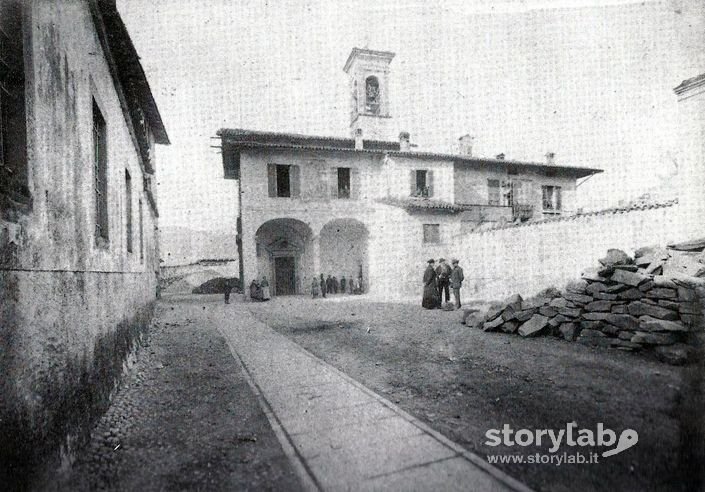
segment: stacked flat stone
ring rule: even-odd
[[[569,283],[563,292],[549,288],[528,300],[516,294],[502,302],[492,304],[484,317],[477,313],[467,314],[464,321],[485,331],[498,331],[518,334],[525,337],[551,335],[593,346],[609,347],[632,352],[653,352],[661,360],[674,364],[683,364],[692,358],[696,340],[695,333],[703,333],[703,301],[705,297],[705,279],[679,274],[666,277],[661,274],[669,253],[653,248],[644,248],[637,251],[634,260],[621,250],[609,250],[605,258],[600,259],[600,266],[583,273],[582,278]]]

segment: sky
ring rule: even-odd
[[[391,114],[420,149],[452,151],[458,137],[469,132],[475,136],[474,154],[490,157],[503,152],[510,159],[543,161],[546,151],[555,152],[557,164],[605,169],[604,173],[579,185],[578,203],[586,209],[602,208],[635,198],[669,180],[676,171],[679,154],[677,101],[672,89],[683,80],[705,71],[705,8],[700,0],[631,1],[627,0],[428,0],[354,1],[308,0],[227,1],[222,0],[118,0],[118,5],[142,62],[173,145],[157,148],[157,190],[161,228],[178,226],[204,230],[232,230],[237,212],[236,181],[224,181],[216,131],[223,127],[329,135],[349,136],[349,85],[343,66],[353,46],[395,52],[390,78]]]

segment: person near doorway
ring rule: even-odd
[[[350,279],[348,282],[348,290],[349,294],[354,294],[355,288],[354,276],[351,273],[350,278]]]
[[[271,296],[269,284],[267,280],[266,276],[263,276],[261,283],[260,281],[260,285],[262,292],[262,300],[267,301],[271,299]]]
[[[434,258],[427,261],[427,267],[424,273],[423,280],[424,287],[422,301],[422,307],[426,309],[435,309],[439,307],[438,295],[437,276],[436,269],[434,268],[435,262]]]
[[[260,286],[257,281],[253,279],[251,283],[249,288],[250,290],[250,296],[251,300],[256,301],[262,301],[262,290]]]
[[[326,279],[326,290],[327,294],[333,294],[333,280],[330,274],[329,274]]]
[[[464,277],[463,269],[459,265],[459,260],[455,259],[452,259],[453,268],[450,275],[450,287],[452,288],[455,300],[456,309],[459,309],[461,306],[460,295],[460,291]]]
[[[445,258],[440,258],[439,263],[436,269],[437,277],[437,281],[439,293],[439,300],[442,306],[444,302],[450,302],[450,295],[449,284],[450,280],[451,268],[446,262]],[[445,301],[443,300],[445,295]]]
[[[318,279],[314,277],[312,280],[311,287],[311,292],[312,298],[317,298],[319,295],[319,283]]]
[[[323,273],[321,273],[320,276],[320,288],[322,296],[323,297],[325,298],[326,296],[327,284]]]
[[[230,297],[232,289],[232,284],[230,280],[226,278],[224,285],[224,300],[225,304],[229,304],[230,302]]]
[[[333,285],[333,293],[336,294],[338,293],[339,289],[339,284],[338,280],[336,276],[334,276],[332,277]]]
[[[347,282],[345,276],[343,275],[340,280],[340,292],[343,294],[347,293],[346,292],[346,284]]]

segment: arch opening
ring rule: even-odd
[[[267,221],[260,226],[255,234],[257,265],[257,280],[261,280],[265,276],[270,284],[271,292],[274,296],[301,294],[305,292],[304,287],[310,281],[313,271],[312,239],[313,235],[310,227],[305,223],[296,219],[280,218]]]
[[[348,286],[351,279],[355,282],[359,280],[363,292],[369,292],[368,246],[369,234],[367,227],[360,220],[347,219],[335,219],[325,224],[320,233],[320,260],[321,272],[325,276],[331,275],[340,280],[344,277]],[[350,292],[349,286],[346,291]]]

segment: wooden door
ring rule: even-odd
[[[276,295],[292,295],[296,293],[295,282],[295,258],[291,256],[274,257]]]

